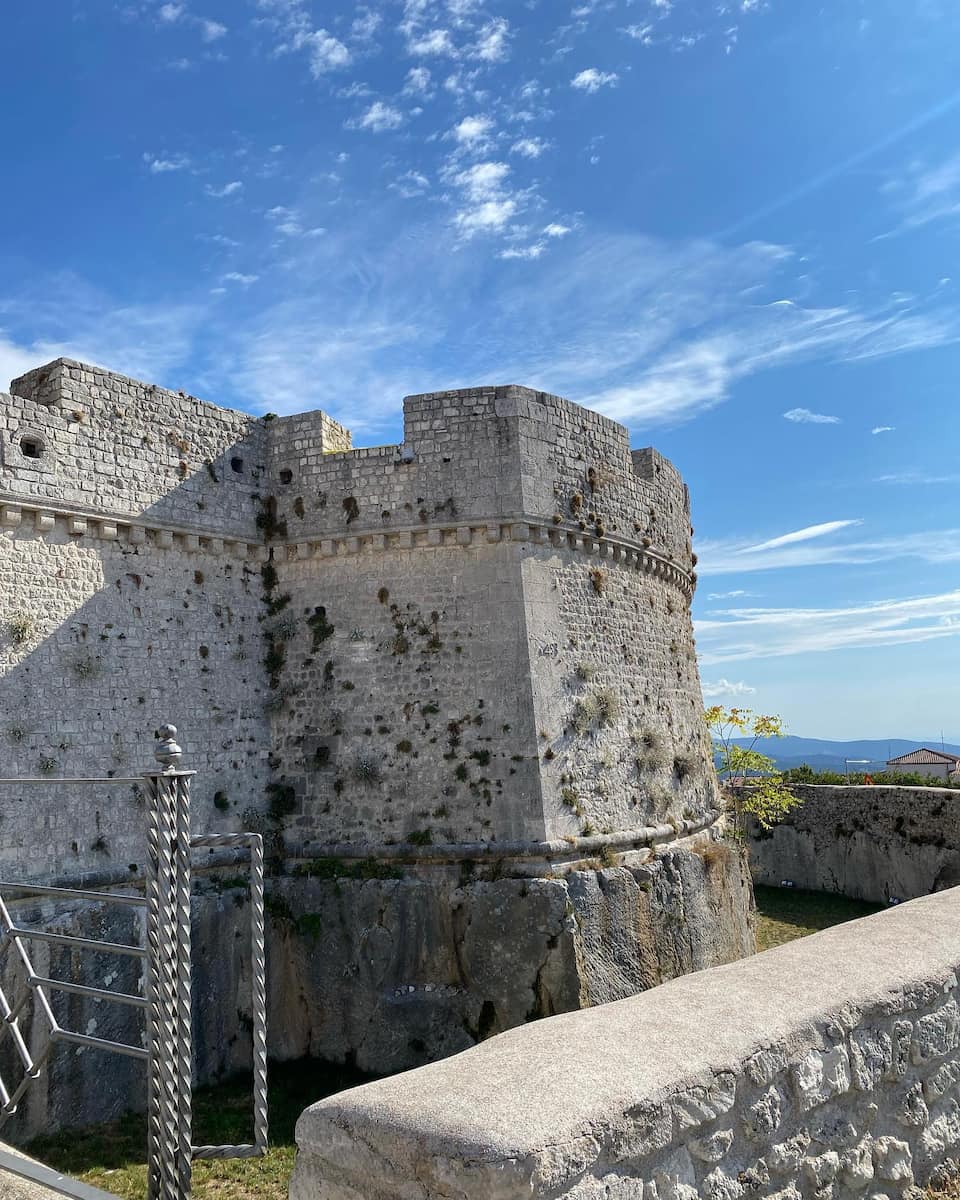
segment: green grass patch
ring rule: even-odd
[[[316,1100],[370,1080],[353,1068],[309,1061],[288,1064],[271,1064],[269,1078],[270,1145],[264,1158],[194,1162],[192,1195],[198,1200],[285,1200],[295,1155],[294,1126],[301,1112]],[[126,1114],[120,1120],[82,1130],[70,1130],[37,1138],[25,1147],[26,1152],[56,1170],[128,1200],[145,1200],[147,1192],[146,1153],[146,1122],[144,1114]],[[243,1075],[213,1087],[198,1089],[194,1094],[194,1144],[244,1143],[252,1140],[252,1079]]]
[[[852,899],[836,894],[796,889],[756,886],[755,891],[757,910],[756,932],[758,950],[763,951],[832,926],[882,911],[885,906]]]

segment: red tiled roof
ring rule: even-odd
[[[887,761],[887,765],[949,765],[954,766],[960,762],[960,757],[949,753],[930,749],[924,747]]]

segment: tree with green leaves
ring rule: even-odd
[[[760,738],[784,736],[784,724],[779,716],[758,714],[749,709],[724,707],[716,704],[705,711],[705,718],[712,738],[720,781],[730,801],[733,818],[733,834],[739,841],[746,837],[746,819],[751,816],[763,829],[770,829],[801,803],[786,784],[773,759],[756,748]]]

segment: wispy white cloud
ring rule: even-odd
[[[360,129],[375,133],[380,133],[396,129],[403,125],[406,119],[404,115],[400,110],[385,102],[378,100],[372,103],[359,117],[349,120],[345,123],[348,128]]]
[[[369,40],[379,30],[383,22],[383,15],[374,9],[367,7],[360,7],[351,25],[350,33],[352,37],[362,41]]]
[[[339,323],[330,328],[329,306],[353,312],[358,330],[375,329],[378,349],[341,368],[356,384],[356,395],[376,408],[365,416],[369,424],[395,411],[397,396],[467,379],[510,378],[563,395],[644,429],[688,420],[728,399],[742,380],[774,368],[805,361],[854,362],[960,339],[960,314],[946,303],[908,314],[882,306],[807,307],[762,301],[766,294],[783,294],[785,276],[796,268],[789,251],[763,243],[723,246],[705,241],[680,243],[636,236],[581,235],[551,238],[530,217],[543,203],[517,184],[508,163],[493,158],[469,165],[451,163],[441,172],[442,187],[429,187],[434,202],[449,205],[449,214],[426,223],[417,238],[388,238],[396,215],[369,206],[354,231],[342,227],[310,247],[317,260],[300,258],[287,290],[314,319],[313,335],[354,349],[360,333],[344,339]],[[478,288],[491,255],[505,250],[522,267],[498,281],[496,310],[486,312],[478,329]],[[342,390],[312,374],[302,380],[299,394],[355,425],[361,401],[344,408]],[[304,362],[286,314],[268,306],[263,313],[279,345],[290,342],[291,362]],[[429,173],[418,169],[394,177],[390,203],[428,191]],[[727,570],[757,569],[768,558],[799,555],[804,544],[744,557]],[[356,289],[355,262],[363,261],[366,286],[360,309],[346,303]],[[382,332],[393,324],[412,333],[385,346]],[[267,392],[263,402],[276,412],[281,401]],[[238,328],[238,361],[244,361],[244,339]],[[257,392],[244,385],[243,394],[258,404]],[[715,556],[701,553],[703,567]]]
[[[346,45],[323,28],[296,35],[294,39],[294,48],[308,50],[311,73],[316,79],[328,73],[345,68],[352,62],[352,54]]]
[[[142,157],[151,174],[160,174],[176,172],[190,167],[190,159],[184,155],[178,155],[159,157],[144,153]]]
[[[200,18],[200,24],[201,34],[203,41],[210,43],[218,40],[224,37],[228,31],[227,26],[217,21],[203,18]]]
[[[921,161],[911,161],[900,175],[888,178],[883,188],[883,192],[901,215],[901,223],[890,232],[894,234],[917,228],[939,221],[960,218],[960,153],[955,153],[933,164]]]
[[[605,86],[615,86],[620,78],[616,72],[603,72],[596,68],[587,68],[575,75],[571,81],[571,87],[590,93],[595,93]]]
[[[492,132],[495,128],[495,121],[487,114],[475,114],[464,118],[450,131],[450,135],[459,146],[471,150],[479,150],[489,145]]]
[[[546,249],[546,243],[539,241],[523,246],[509,246],[499,251],[497,257],[506,260],[514,260],[531,261],[540,258]]]
[[[227,26],[218,21],[190,13],[186,4],[169,2],[161,5],[157,12],[157,17],[161,25],[189,25],[199,30],[202,40],[206,43],[213,43],[224,37],[228,31]],[[189,60],[178,60],[184,62]]]
[[[751,554],[762,552],[801,542],[805,542],[828,536],[845,528],[863,524],[862,519],[841,519],[817,524],[805,527],[757,544],[746,546],[740,553]]]
[[[960,482],[960,473],[954,472],[931,472],[911,470],[880,475],[875,482],[902,485],[928,485],[955,484]]]
[[[118,303],[71,272],[36,280],[33,289],[8,300],[0,299],[0,391],[10,379],[63,355],[177,389],[184,386],[183,376],[178,373],[195,346],[196,330],[203,320],[204,308],[195,302],[142,304]],[[15,332],[27,319],[31,332],[28,336]]]
[[[802,407],[796,407],[783,413],[783,418],[793,423],[812,424],[841,424],[841,419],[836,416],[818,413]]]
[[[741,681],[734,682],[721,677],[712,681],[703,680],[702,685],[702,693],[705,699],[713,699],[723,697],[740,697],[754,694],[757,689]]]
[[[408,53],[417,57],[448,57],[455,58],[459,56],[458,49],[449,30],[440,28],[419,33],[410,38],[407,44]]]
[[[763,658],[826,652],[856,648],[869,648],[942,639],[960,634],[960,589],[935,595],[878,600],[852,606],[832,608],[735,608],[695,623],[701,664],[705,666]]]
[[[715,600],[741,598],[757,595],[743,589],[734,589],[726,592],[717,592],[709,593],[707,597],[710,600]]]
[[[483,161],[461,171],[455,171],[450,174],[450,180],[460,191],[465,201],[455,214],[454,221],[457,228],[464,236],[471,237],[480,233],[494,233],[502,231],[517,214],[520,207],[519,196],[508,187],[507,181],[512,169],[506,164],[501,162]]]
[[[244,286],[248,286],[257,281],[260,277],[255,274],[245,274],[235,271],[231,271],[222,276],[223,282],[236,283]]]
[[[535,159],[540,158],[548,147],[548,143],[544,139],[537,137],[526,137],[517,140],[511,147],[511,153],[517,154],[528,159]]]
[[[429,92],[432,78],[430,70],[425,67],[413,67],[407,73],[403,89],[403,94],[410,95],[424,96]]]
[[[430,182],[427,176],[415,170],[409,170],[399,177],[388,186],[405,199],[410,199],[424,194],[430,190]]]
[[[311,235],[315,220],[290,203],[271,210],[259,249],[251,235],[243,237],[245,262],[259,264],[271,253],[273,294],[264,283],[259,315],[239,317],[215,332],[218,349],[188,384],[194,393],[279,412],[309,403],[368,431],[395,419],[401,395],[471,380],[510,378],[569,397],[650,431],[655,423],[676,423],[723,402],[743,379],[769,369],[801,361],[849,362],[954,341],[960,334],[960,315],[944,301],[922,312],[851,306],[810,308],[762,302],[765,294],[783,294],[785,274],[795,269],[789,251],[762,243],[723,246],[705,241],[685,243],[633,236],[550,237],[544,230],[561,222],[534,218],[544,205],[517,183],[508,163],[492,158],[466,166],[449,165],[438,188],[427,171],[400,172],[380,209],[374,196],[356,221],[342,220],[324,236]],[[960,541],[945,534],[870,540],[850,528],[830,536],[744,555],[757,540],[736,539],[698,547],[703,575],[828,562],[870,562],[910,553],[942,563]],[[416,238],[392,236],[403,190],[424,194],[450,210],[425,219]],[[477,298],[488,282],[490,256],[509,251],[515,267],[498,280],[495,307],[480,309]],[[277,395],[268,369],[287,355],[287,392]],[[144,331],[144,360],[170,362],[165,347],[148,347]],[[313,369],[317,341],[325,343],[323,372]],[[296,253],[282,247],[296,238]]]
[[[490,20],[479,30],[476,40],[469,49],[468,56],[487,63],[498,63],[504,61],[509,55],[509,41],[510,33],[508,20],[499,17]]]
[[[229,182],[218,188],[208,185],[205,188],[206,195],[216,198],[225,198],[238,193],[243,189],[243,182],[235,180]]]
[[[285,206],[279,205],[267,210],[265,217],[272,223],[277,232],[285,237],[318,237],[323,235],[326,231],[324,227],[305,225],[303,218],[298,210]]]
[[[871,433],[874,435],[895,431],[895,427],[887,425],[879,425],[881,426],[876,426],[871,429]]]
[[[698,542],[698,571],[703,577],[779,569],[845,565],[863,565],[913,559],[942,566],[960,560],[960,531],[952,529],[921,531],[898,536],[853,539],[817,540],[783,544],[760,550],[757,546],[743,538],[709,539]]]

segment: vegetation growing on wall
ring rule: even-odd
[[[732,834],[739,840],[746,838],[746,819],[751,816],[765,830],[777,823],[802,802],[790,790],[772,759],[755,748],[759,739],[772,736],[783,736],[784,726],[780,717],[753,713],[750,709],[726,708],[717,704],[706,710],[705,719],[712,736],[714,748],[718,761],[718,773],[729,801],[733,819]],[[753,739],[748,745],[739,745],[735,739],[746,736]]]

